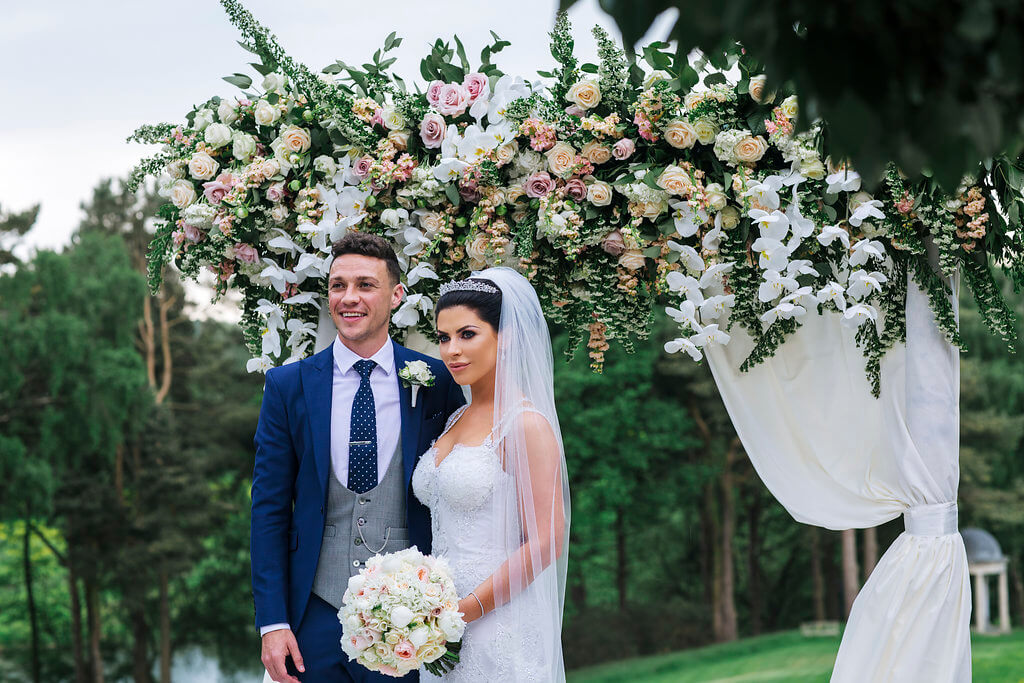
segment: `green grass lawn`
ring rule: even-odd
[[[797,632],[785,632],[729,643],[656,656],[626,660],[570,672],[568,679],[570,683],[617,683],[627,681],[631,683],[821,683],[828,680],[839,644],[839,638],[805,638]],[[1024,629],[1007,636],[973,636],[973,683],[1024,683]]]

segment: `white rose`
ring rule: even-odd
[[[235,103],[228,100],[222,100],[218,107],[217,114],[222,123],[230,125],[239,119]]]
[[[323,173],[329,177],[333,177],[335,174],[337,169],[336,162],[330,156],[322,155],[315,158],[313,162],[314,168],[317,172]]]
[[[721,210],[722,223],[722,227],[729,230],[739,224],[740,218],[740,214],[737,208],[733,206],[727,206]]]
[[[230,142],[232,137],[232,131],[228,126],[222,123],[212,123],[205,129],[204,138],[205,142],[217,150]]]
[[[252,136],[246,133],[236,132],[232,139],[232,154],[235,158],[246,161],[255,153],[256,147],[256,141]]]
[[[180,179],[185,177],[186,165],[181,159],[172,162],[166,167],[166,171],[173,179]]]
[[[265,76],[262,85],[263,89],[269,92],[273,92],[281,90],[286,85],[287,81],[286,77],[282,74],[276,73],[270,73]]]
[[[587,199],[596,206],[605,206],[611,203],[613,193],[610,185],[603,181],[598,180],[588,185],[587,190]]]
[[[572,86],[566,95],[566,99],[572,102],[583,109],[591,109],[597,106],[601,100],[601,93],[597,81],[592,79],[583,79]]]
[[[825,166],[819,158],[813,158],[801,162],[800,173],[806,177],[811,179],[818,180],[823,179],[827,175]]]
[[[195,201],[196,197],[195,189],[192,182],[184,179],[180,179],[173,182],[169,190],[169,197],[174,206],[180,210],[184,209]]]
[[[719,131],[719,127],[710,120],[705,118],[700,118],[692,124],[698,140],[702,144],[711,144],[714,140]]]
[[[698,139],[697,133],[692,125],[688,122],[680,119],[677,119],[669,122],[664,131],[664,137],[668,144],[678,149],[684,149],[691,148]]]
[[[406,127],[406,120],[402,113],[393,107],[387,107],[382,109],[381,116],[386,128],[390,130],[398,130]]]
[[[415,615],[411,610],[403,605],[399,605],[392,609],[390,615],[392,625],[396,628],[404,628],[411,622]]]
[[[201,131],[214,121],[214,113],[208,109],[204,108],[197,111],[194,118],[193,128],[196,130]]]
[[[271,211],[271,218],[277,223],[284,223],[288,218],[290,214],[288,207],[283,204],[276,204]]]
[[[465,622],[457,616],[457,613],[445,612],[438,618],[438,625],[445,637],[446,641],[453,642],[460,640],[465,630]]]
[[[200,152],[193,155],[188,164],[191,176],[199,180],[209,180],[214,177],[219,167],[219,163],[209,155],[204,152]]]
[[[260,99],[257,103],[254,110],[254,118],[257,124],[263,126],[269,126],[274,124],[280,116],[280,112],[276,106],[270,104],[268,101]]]
[[[720,211],[727,206],[727,198],[723,186],[717,183],[711,183],[706,186],[705,191],[705,196],[708,202],[709,207],[716,211]]]
[[[647,89],[659,81],[666,81],[671,79],[671,75],[667,72],[663,70],[655,70],[644,79],[643,84],[644,89]]]
[[[799,110],[797,98],[795,95],[791,95],[784,100],[781,104],[780,107],[786,116],[791,119],[796,119]]]
[[[426,644],[430,636],[430,629],[424,626],[420,626],[412,630],[409,635],[408,640],[418,649]]]

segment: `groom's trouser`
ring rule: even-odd
[[[300,675],[295,668],[290,657],[287,661],[289,673],[305,683],[386,683],[394,679],[372,672],[355,662],[351,662],[341,648],[342,627],[335,608],[316,595],[312,594],[296,636],[298,647],[304,662],[305,672]],[[409,681],[418,681],[418,672],[404,678]]]

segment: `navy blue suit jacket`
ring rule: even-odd
[[[324,525],[328,478],[331,472],[330,450],[334,354],[330,347],[311,357],[292,364],[271,369],[266,376],[264,394],[255,438],[256,454],[251,494],[252,502],[250,549],[256,627],[286,622],[297,631],[309,599],[318,563]],[[429,510],[411,494],[410,481],[417,459],[441,433],[449,415],[466,400],[442,362],[393,343],[397,371],[409,361],[425,360],[436,379],[433,387],[420,387],[415,408],[411,407],[411,388],[400,385],[402,461],[407,497],[407,516],[410,542],[427,554],[431,547]]]

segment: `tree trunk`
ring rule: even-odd
[[[730,446],[725,458],[725,465],[720,479],[722,522],[720,534],[721,550],[721,589],[720,596],[721,625],[722,629],[718,639],[721,643],[738,639],[738,629],[735,598],[735,571],[733,545],[736,528],[736,511],[732,468],[738,441]]]
[[[877,563],[878,557],[877,527],[870,527],[863,530],[863,546],[862,550],[863,576],[863,581],[865,584]]]
[[[841,530],[842,556],[843,591],[844,603],[844,619],[848,619],[855,599],[859,590],[857,558],[856,551],[856,534],[854,529]]]
[[[101,625],[98,587],[94,576],[85,580],[86,603],[90,649],[90,656],[92,664],[92,683],[104,683],[104,670],[102,656],[100,648]]]
[[[169,600],[169,580],[166,567],[162,566],[160,572],[160,683],[171,683],[171,630]]]
[[[821,530],[822,554],[825,582],[825,604],[827,619],[842,620],[842,608],[838,600],[842,594],[842,587],[839,569],[836,563],[836,553],[835,546],[838,535],[831,531]]]
[[[618,507],[616,511],[615,529],[617,554],[616,579],[620,611],[625,611],[627,604],[628,577],[627,558],[627,543],[625,530],[624,511],[622,507]]]
[[[810,541],[810,551],[812,586],[812,597],[815,621],[821,622],[826,620],[825,595],[825,580],[822,565],[821,530],[817,527],[812,526],[807,528]]]
[[[747,562],[748,580],[748,598],[750,611],[749,620],[752,635],[760,635],[762,631],[762,580],[760,562],[761,551],[760,520],[762,505],[762,497],[759,489],[755,485],[750,492],[750,503],[747,510],[748,544]]]
[[[27,608],[30,623],[31,641],[31,665],[32,679],[34,683],[40,683],[41,677],[40,671],[38,618],[36,608],[32,577],[30,530],[31,507],[26,504],[26,516],[24,524],[23,543],[23,563]]]
[[[721,546],[718,542],[721,532],[717,510],[714,482],[709,482],[705,487],[702,520],[703,524],[708,570],[707,582],[708,608],[711,615],[713,636],[716,641],[720,640],[723,631],[722,614],[720,607],[722,586],[721,585]]]
[[[1011,561],[1009,564],[1009,571],[1016,595],[1016,610],[1018,614],[1018,624],[1024,624],[1024,580],[1022,580],[1022,575],[1018,567],[1020,565]]]
[[[148,652],[150,631],[146,616],[145,604],[141,595],[131,599],[130,618],[133,642],[132,647],[133,676],[135,683],[151,683],[152,679],[150,661]]]
[[[75,683],[87,683],[88,675],[83,651],[81,605],[76,567],[72,547],[69,541],[67,558],[68,576],[68,583],[71,605],[71,622],[72,632],[71,637],[74,663],[75,667]]]

